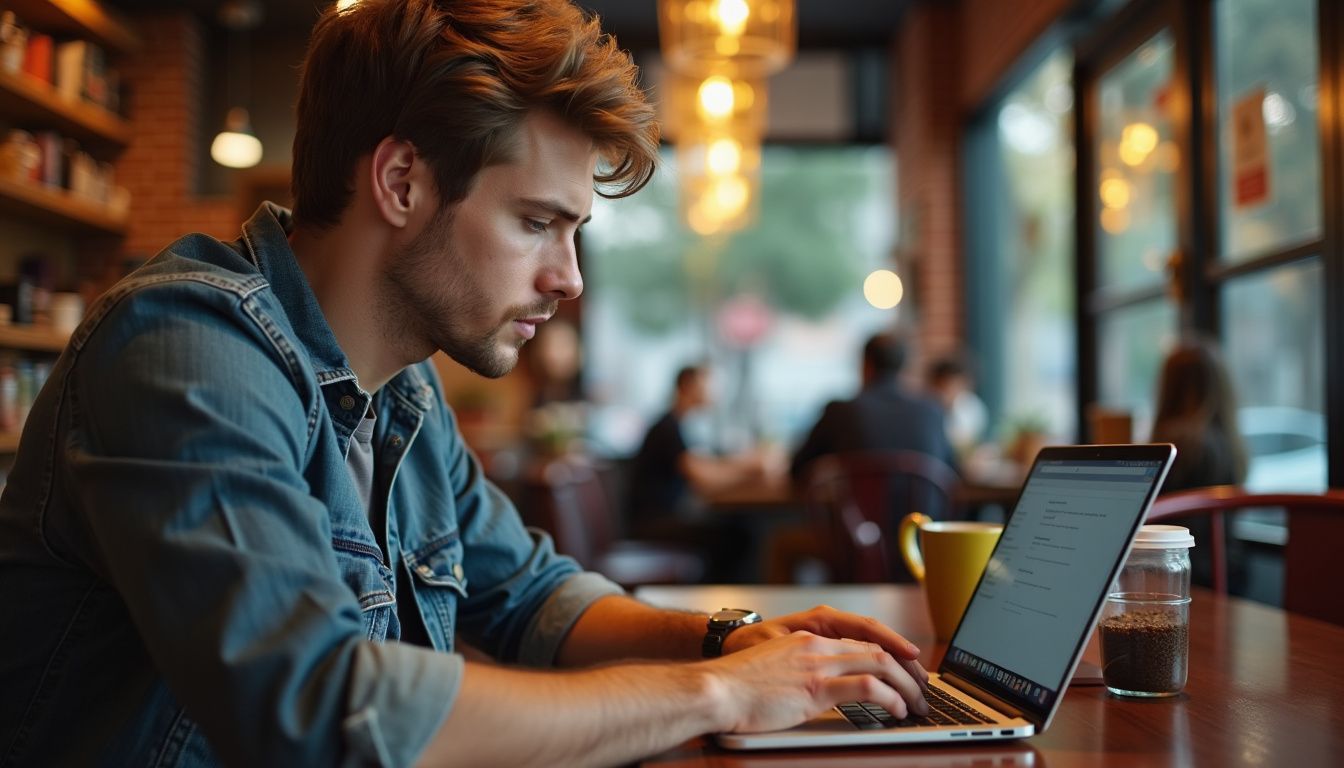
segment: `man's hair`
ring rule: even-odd
[[[432,168],[442,204],[463,200],[480,169],[509,160],[517,130],[531,111],[548,110],[592,139],[602,161],[595,179],[598,194],[613,198],[634,194],[650,180],[656,164],[659,137],[654,112],[637,83],[638,69],[610,36],[602,33],[597,17],[587,16],[568,0],[365,0],[342,12],[333,4],[317,23],[302,67],[293,155],[292,187],[296,221],[319,229],[336,223],[350,202],[355,161],[389,136],[410,142]]]
[[[703,364],[692,364],[682,367],[677,373],[675,379],[675,388],[677,392],[683,391],[690,383],[694,379],[702,375],[706,369]]]
[[[884,379],[897,375],[904,365],[907,353],[905,341],[897,333],[880,333],[870,338],[863,348],[863,362],[877,378]]]
[[[928,375],[928,381],[933,384],[938,384],[955,377],[971,377],[970,365],[962,358],[954,355],[940,358],[936,360],[929,366]]]

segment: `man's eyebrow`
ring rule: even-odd
[[[558,202],[551,200],[531,198],[524,198],[520,201],[523,205],[545,210],[557,216],[582,225],[588,223],[592,218],[591,214],[581,219],[580,215]]]

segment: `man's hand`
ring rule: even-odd
[[[722,720],[732,732],[757,732],[787,728],[821,714],[837,704],[849,701],[869,701],[879,704],[899,718],[911,713],[922,715],[928,712],[922,693],[922,680],[875,642],[823,637],[810,631],[779,629],[779,634],[730,655],[703,663],[721,684],[727,709]],[[828,612],[844,617],[830,609],[815,609],[797,617]],[[752,625],[733,632],[730,638],[759,626]],[[772,623],[780,628],[784,620]]]
[[[824,605],[803,612],[786,615],[739,628],[727,636],[722,650],[725,655],[740,651],[771,639],[803,630],[822,637],[860,641],[874,644],[891,656],[918,684],[921,690],[927,687],[928,674],[917,661],[920,649],[897,633],[874,619],[840,611]]]

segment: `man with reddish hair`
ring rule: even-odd
[[[917,650],[888,627],[825,608],[759,622],[745,613],[713,617],[653,609],[554,551],[549,538],[526,528],[462,442],[427,357],[439,349],[485,376],[502,376],[556,305],[582,291],[574,237],[591,210],[594,188],[613,197],[635,192],[653,173],[658,134],[629,57],[566,0],[367,0],[318,22],[303,70],[294,153],[295,212],[264,204],[233,243],[195,234],[182,238],[103,296],[74,335],[32,410],[0,508],[0,582],[13,622],[0,636],[0,763],[23,765],[199,765],[616,764],[662,750],[700,733],[786,728],[845,700],[874,700],[899,715],[925,709]],[[501,663],[467,662],[454,648],[460,637]]]

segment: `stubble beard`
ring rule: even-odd
[[[497,339],[505,326],[498,326],[485,334],[472,336],[465,326],[470,319],[490,314],[488,302],[472,280],[462,255],[451,245],[452,211],[445,208],[397,257],[385,278],[382,300],[391,321],[384,330],[387,343],[398,346],[404,345],[411,339],[425,339],[456,361],[479,375],[489,378],[501,378],[517,365],[521,343],[507,345]],[[446,274],[447,280],[435,279]]]

